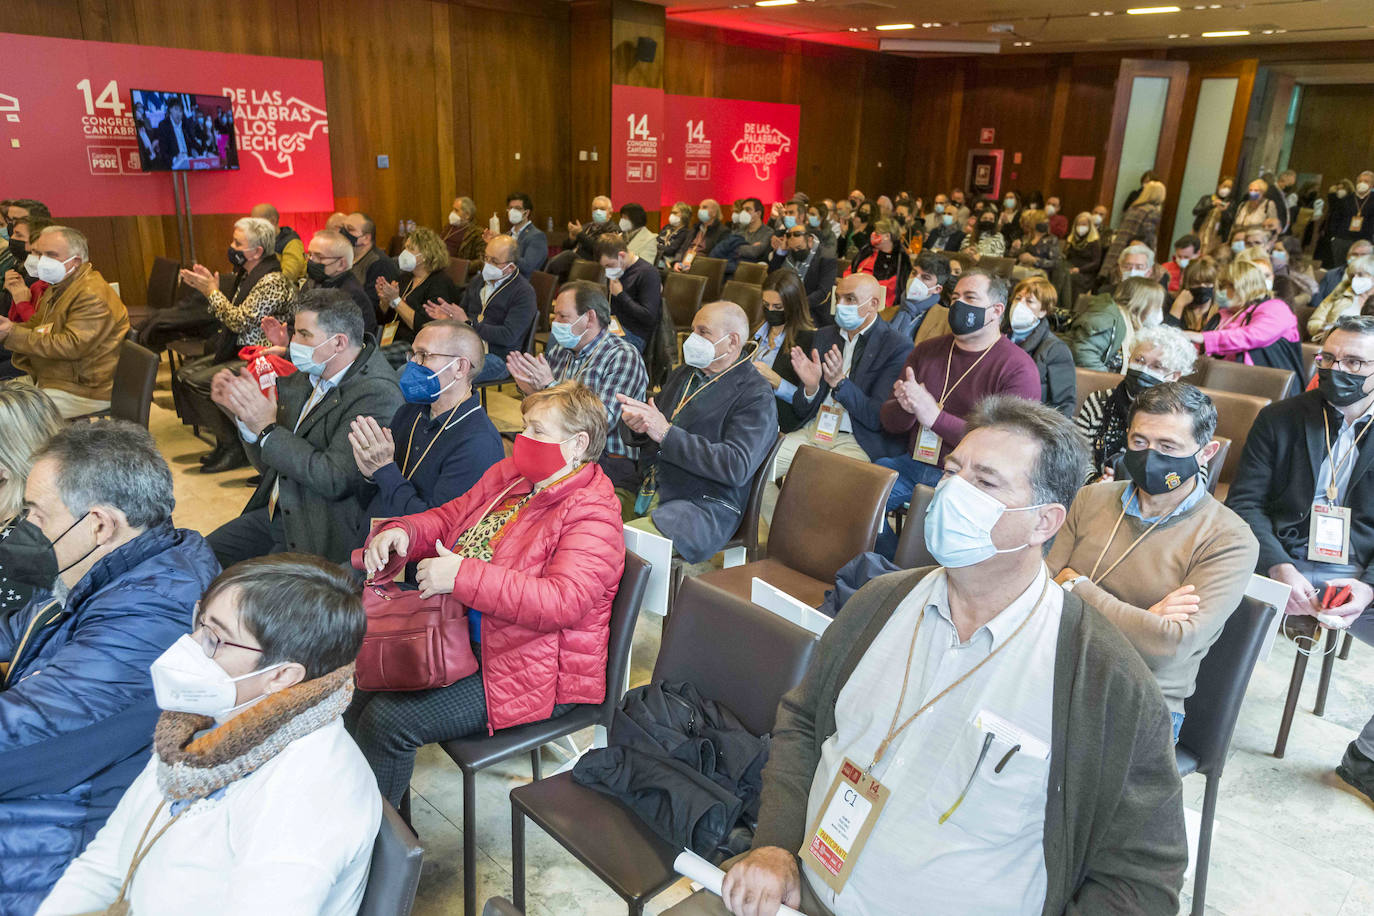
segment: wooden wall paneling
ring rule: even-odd
[[[1052,188],[1058,193],[1070,221],[1079,212],[1088,211],[1103,201],[1106,144],[1111,128],[1118,67],[1115,61],[1108,62],[1075,60],[1066,114],[1060,141],[1059,157],[1049,164],[1052,177],[1046,189],[1047,193]],[[1060,158],[1066,155],[1096,156],[1093,179],[1087,181],[1059,179]]]
[[[967,150],[985,146],[978,141],[981,128],[995,128],[995,141],[990,148],[1004,150],[1002,189],[1018,189],[1023,195],[1036,189],[1042,176],[1045,157],[1045,129],[1053,102],[1054,86],[1053,75],[1041,61],[1019,60],[978,60],[971,67],[964,94],[961,134],[963,140],[959,165],[961,179]],[[1021,162],[1015,162],[1016,153],[1021,155]]]
[[[1177,181],[1171,182],[1169,171],[1172,167],[1171,157],[1186,89],[1188,66],[1187,62],[1125,58],[1121,60],[1112,109],[1112,116],[1104,158],[1105,162],[1099,187],[1103,198],[1111,194],[1116,186],[1133,84],[1136,77],[1163,77],[1170,80],[1165,111],[1155,158],[1155,171],[1161,173],[1167,188],[1177,192]]]
[[[1367,85],[1304,85],[1289,166],[1300,172],[1312,172],[1321,174],[1321,192],[1342,178],[1356,179],[1360,172],[1371,167],[1370,151],[1374,148],[1374,114],[1370,113],[1371,86]]]
[[[908,134],[911,117],[911,94],[916,72],[908,59],[888,59],[866,55],[858,62],[865,74],[862,93],[859,100],[861,144],[853,178],[860,188],[873,195],[885,194],[894,199],[899,191],[907,190],[917,197],[926,193],[912,184],[907,168],[908,152],[904,139]],[[837,188],[834,193],[845,193]]]
[[[611,0],[612,30],[612,83],[623,85],[663,89],[666,52],[666,11],[663,6],[632,0]],[[636,41],[641,36],[656,41],[656,54],[653,62],[641,62],[636,59]]]
[[[610,0],[574,0],[570,5],[568,92],[570,115],[570,146],[568,152],[568,167],[571,178],[569,218],[584,222],[590,219],[591,201],[595,196],[608,194],[610,189],[611,87],[613,73],[612,60],[612,25]],[[566,220],[555,219],[555,227],[562,228]],[[588,154],[585,161],[580,158],[583,151]],[[590,158],[593,152],[597,154],[596,162]]]
[[[1059,166],[1062,153],[1064,128],[1067,119],[1069,98],[1072,85],[1073,70],[1071,60],[1063,59],[1056,63],[1051,111],[1047,128],[1046,151],[1041,173],[1040,187],[1047,198],[1055,194],[1058,183]]]
[[[432,19],[432,39],[435,62],[433,78],[437,172],[437,196],[423,212],[425,217],[420,222],[442,232],[447,223],[447,216],[453,197],[458,195],[456,139],[457,132],[454,111],[455,86],[454,73],[454,44],[451,17],[455,8],[442,4],[432,4],[430,8]]]
[[[813,199],[834,198],[844,195],[854,187],[854,165],[861,150],[876,146],[877,140],[866,135],[861,129],[860,108],[847,93],[835,91],[839,75],[827,66],[804,66],[799,74],[802,100],[799,125],[797,187]]]

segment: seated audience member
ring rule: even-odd
[[[1296,317],[1287,304],[1273,296],[1259,267],[1246,261],[1234,261],[1217,283],[1228,304],[1220,310],[1219,322],[1215,330],[1183,332],[1204,354],[1249,365],[1261,365],[1294,370],[1296,379],[1304,376]]]
[[[658,242],[655,233],[647,227],[647,215],[643,206],[637,203],[628,203],[622,206],[618,227],[629,251],[650,265],[654,265],[657,259]]]
[[[108,409],[120,342],[127,337],[130,328],[127,311],[116,292],[90,262],[86,237],[72,228],[50,225],[29,246],[33,276],[48,285],[33,315],[22,324],[0,316],[0,344],[10,351],[14,368],[21,371],[48,394],[65,419]]]
[[[951,217],[951,223],[954,223],[955,209],[949,206],[949,197],[943,193],[936,193],[932,199],[931,211],[923,217],[923,223],[927,234],[932,233],[941,225],[943,213],[949,212]]]
[[[769,275],[784,271],[795,274],[802,282],[812,324],[820,328],[832,322],[829,306],[838,270],[838,264],[835,258],[824,253],[824,245],[819,229],[796,226],[786,229],[772,240],[772,254],[768,263]]]
[[[1069,225],[1067,216],[1063,211],[1060,197],[1052,196],[1046,199],[1045,209],[1048,219],[1050,233],[1062,241],[1068,235]]]
[[[1374,253],[1351,259],[1345,271],[1345,279],[1322,302],[1307,320],[1307,333],[1313,342],[1322,342],[1341,316],[1362,314],[1370,300],[1370,294],[1374,289]]]
[[[955,287],[949,317],[952,333],[923,341],[914,347],[880,414],[882,428],[890,434],[908,436],[907,449],[900,455],[875,462],[899,473],[888,502],[888,511],[898,510],[908,502],[916,484],[936,485],[941,478],[945,458],[964,436],[968,413],[987,395],[1008,394],[1038,402],[1042,386],[1033,359],[999,332],[1007,301],[1007,281],[984,269],[974,267],[961,275]],[[890,558],[896,545],[896,535],[885,521],[877,550]]]
[[[1126,480],[1081,489],[1045,561],[1058,582],[1116,624],[1155,674],[1172,716],[1175,743],[1184,718],[1184,701],[1193,693],[1198,667],[1242,597],[1255,566],[1259,545],[1244,521],[1209,494],[1204,469],[1220,447],[1212,438],[1218,420],[1215,406],[1203,391],[1178,381],[1145,389],[1132,403],[1123,464]]]
[[[441,238],[451,257],[472,261],[480,260],[484,251],[483,226],[477,222],[475,204],[470,197],[460,196],[455,198],[447,218],[447,225]]]
[[[1024,211],[1022,198],[1018,191],[1012,190],[1004,191],[1003,206],[998,216],[998,225],[999,231],[1003,236],[1007,252],[1010,253],[1013,243],[1020,241],[1022,234],[1021,216]]]
[[[442,299],[425,304],[431,318],[450,318],[472,324],[487,346],[487,355],[474,384],[508,378],[506,359],[509,353],[523,351],[537,312],[536,297],[530,282],[520,273],[516,260],[518,245],[510,236],[496,235],[488,240],[482,268],[465,289],[459,306]]]
[[[1213,330],[1219,322],[1219,309],[1215,293],[1216,282],[1221,272],[1218,263],[1209,256],[1202,256],[1192,260],[1182,274],[1182,287],[1164,317],[1165,324],[1185,330],[1196,331]]]
[[[1072,229],[1064,245],[1064,259],[1069,268],[1072,289],[1076,297],[1090,291],[1099,272],[1104,252],[1102,242],[1092,214],[1085,211],[1076,215]]]
[[[483,360],[482,341],[467,324],[445,319],[426,323],[416,335],[398,384],[406,403],[399,407],[386,428],[365,414],[353,420],[348,435],[356,465],[366,482],[359,501],[367,507],[360,537],[367,535],[367,520],[413,514],[439,506],[466,493],[489,468],[505,456],[501,438],[470,384]]]
[[[832,212],[825,202],[808,202],[805,207],[806,215],[806,227],[817,234],[820,242],[819,252],[822,258],[837,258],[836,250],[838,243],[833,227]]]
[[[432,318],[424,306],[430,302],[459,300],[464,290],[452,280],[447,270],[450,260],[447,249],[438,235],[428,228],[418,227],[408,235],[403,249],[395,261],[402,275],[394,282],[378,277],[376,290],[380,304],[380,313],[394,328],[384,328],[379,343],[385,348],[399,341],[406,350],[417,334]]]
[[[1040,400],[1073,420],[1077,398],[1075,366],[1071,350],[1051,329],[1048,317],[1056,309],[1058,298],[1054,285],[1044,277],[1031,277],[1019,282],[1012,294],[1012,302],[1006,326],[1010,339],[1031,357],[1039,373],[1041,389]]]
[[[347,221],[348,214],[342,212],[336,211],[327,218],[325,225],[325,230],[340,232],[344,229]]]
[[[801,425],[785,437],[770,478],[783,479],[800,445],[813,445],[864,461],[895,457],[905,453],[906,436],[884,431],[879,415],[911,351],[911,341],[881,317],[882,286],[868,274],[854,274],[840,280],[836,292],[836,324],[817,331],[812,346],[798,344],[789,350],[791,364],[800,382],[795,388],[790,406]]]
[[[800,381],[794,368],[791,356],[794,347],[800,347],[804,353],[810,352],[816,331],[800,280],[789,269],[768,274],[763,285],[762,300],[764,319],[753,335],[756,348],[751,357],[754,366],[773,390],[776,396],[780,432],[788,433],[802,425],[802,418],[792,410],[792,400]]]
[[[1143,276],[1129,276],[1116,285],[1110,295],[1096,297],[1090,306],[1076,317],[1066,337],[1077,367],[1099,371],[1120,372],[1131,349],[1133,337],[1142,329],[1160,325],[1163,321],[1164,288],[1158,283]]]
[[[15,322],[27,321],[36,309],[38,299],[48,286],[27,270],[27,265],[36,264],[37,257],[30,259],[29,245],[52,223],[44,218],[25,216],[16,220],[9,237],[1,251],[7,251],[13,258],[12,266],[0,272],[4,285],[0,290],[0,317],[6,317]]]
[[[1249,183],[1245,198],[1239,201],[1234,213],[1232,225],[1234,230],[1244,230],[1252,228],[1263,228],[1265,221],[1269,219],[1277,219],[1277,211],[1274,201],[1267,197],[1268,182],[1261,178],[1257,178]]]
[[[596,464],[606,433],[606,408],[592,391],[574,381],[529,395],[520,403],[526,429],[515,440],[513,455],[492,467],[469,493],[440,507],[385,522],[366,545],[368,575],[386,582],[405,564],[418,562],[416,581],[423,593],[447,595],[467,609],[479,651],[480,670],[445,687],[419,691],[358,694],[349,713],[350,728],[373,769],[383,796],[397,806],[408,788],[416,750],[425,744],[483,733],[559,716],[575,705],[604,700],[611,605],[624,567],[624,541],[619,504],[611,482]]]
[[[750,363],[755,347],[745,347],[749,337],[747,316],[735,303],[720,301],[704,305],[694,318],[692,332],[683,347],[683,363],[669,375],[658,396],[647,403],[621,395],[622,421],[629,431],[627,443],[641,447],[640,469],[642,477],[635,500],[632,525],[673,540],[675,549],[689,564],[710,559],[737,530],[753,478],[778,436],[778,416],[774,391]]]
[[[602,235],[594,245],[594,259],[603,267],[607,281],[611,311],[624,333],[624,339],[642,353],[658,326],[662,316],[662,279],[651,261],[645,260],[629,250],[624,238],[615,233]]]
[[[905,289],[911,270],[911,259],[900,243],[900,228],[892,218],[882,218],[874,223],[865,247],[861,249],[844,272],[844,276],[859,273],[866,273],[875,277],[885,290],[884,309],[897,305],[899,293]]]
[[[33,529],[19,523],[25,486],[35,452],[63,427],[62,418],[48,396],[30,384],[16,380],[0,381],[0,428],[6,432],[0,439],[0,619],[18,610],[26,604],[36,589],[46,589],[52,584],[53,570],[44,568],[44,563],[35,561],[35,552],[43,552],[44,545],[32,539]]]
[[[263,326],[264,319],[290,320],[297,287],[282,273],[274,248],[275,230],[268,220],[250,217],[236,221],[228,254],[235,273],[223,292],[219,275],[200,264],[180,272],[182,282],[204,295],[219,326],[211,339],[211,353],[183,364],[173,377],[173,395],[183,422],[209,431],[215,440],[214,449],[202,458],[202,473],[218,473],[245,467],[249,461],[230,418],[211,400],[212,380],[223,370],[236,371],[245,364],[238,356],[241,347],[269,345]]]
[[[897,311],[888,320],[903,337],[919,342],[932,336],[938,336],[949,333],[948,308],[941,304],[944,290],[950,285],[950,263],[944,256],[928,251],[924,251],[913,260],[911,272]]]
[[[738,262],[760,262],[766,260],[770,251],[773,229],[764,222],[762,202],[756,198],[747,198],[740,201],[735,216],[735,228],[731,234],[722,237],[710,251],[710,257],[722,258],[727,261],[726,276],[733,275]]]
[[[953,208],[947,205],[942,209],[937,197],[936,208],[937,212],[931,214],[927,219],[927,234],[923,250],[930,251],[957,252],[962,248],[964,240],[962,225],[957,219]]]
[[[656,266],[665,267],[672,267],[682,260],[694,238],[692,222],[694,217],[690,205],[680,200],[673,207],[657,238],[658,253],[655,262]]]
[[[69,866],[39,910],[40,916],[95,912],[173,913],[283,912],[341,915],[356,913],[365,890],[382,809],[367,762],[343,726],[342,716],[353,694],[353,666],[367,622],[349,576],[335,566],[303,554],[282,554],[243,562],[216,577],[201,600],[191,634],[182,636],[150,666],[157,705],[162,709],[153,738],[153,754],[87,849]]]
[[[392,283],[398,278],[399,272],[396,262],[376,247],[375,224],[367,214],[356,212],[348,215],[342,226],[337,230],[354,248],[354,261],[350,269],[362,287],[373,308],[372,318],[363,317],[365,326],[374,328],[381,313],[377,283],[382,278]]]
[[[306,276],[306,261],[304,244],[299,234],[291,227],[280,226],[280,215],[276,207],[266,202],[254,206],[250,212],[250,217],[266,220],[275,230],[273,252],[277,257],[282,274],[294,284],[299,284]]]
[[[361,318],[351,300],[339,290],[314,290],[300,294],[290,346],[291,359],[299,372],[276,379],[274,398],[265,395],[251,374],[223,371],[213,380],[212,397],[235,419],[251,460],[264,477],[239,517],[214,530],[207,539],[225,568],[245,559],[286,550],[315,554],[336,563],[346,562],[365,521],[359,495],[365,482],[356,464],[348,434],[351,423],[361,415],[389,423],[402,401],[396,377],[373,341],[364,339]]]
[[[1328,270],[1319,282],[1318,288],[1310,303],[1315,308],[1319,308],[1324,300],[1339,286],[1344,282],[1347,269],[1357,259],[1374,253],[1374,243],[1364,240],[1359,240],[1350,246],[1346,260],[1338,266]]]
[[[1174,244],[1174,259],[1161,265],[1161,270],[1167,278],[1167,287],[1169,293],[1176,294],[1180,292],[1184,272],[1192,261],[1197,259],[1201,251],[1201,241],[1195,234],[1188,234],[1177,239]]]
[[[721,899],[704,891],[667,912],[672,915],[773,913],[779,901],[808,915],[912,912],[913,888],[919,888],[920,911],[935,913],[1175,913],[1188,857],[1181,793],[1166,706],[1152,675],[1126,639],[1080,597],[1051,582],[1042,551],[1061,525],[1082,477],[1083,447],[1066,418],[1046,406],[992,397],[972,412],[968,433],[947,459],[948,477],[938,487],[924,528],[929,548],[943,568],[903,571],[873,579],[851,598],[826,634],[801,684],[785,695],[778,709],[752,850],[729,864]],[[824,815],[832,790],[866,789],[870,778],[891,789],[884,806],[873,805],[867,840],[840,881],[809,850],[823,843],[812,836],[843,830]],[[996,875],[996,881],[970,880],[970,875]]]
[[[985,210],[977,216],[972,233],[965,237],[962,250],[972,255],[976,260],[983,257],[1002,257],[1005,253],[1006,242],[998,227],[998,216],[990,210]]]
[[[601,195],[592,199],[591,220],[585,224],[574,219],[567,223],[567,237],[563,242],[559,254],[549,259],[546,270],[565,279],[573,260],[597,261],[596,244],[602,237],[619,232],[616,222],[612,222],[613,204],[609,197]]]
[[[6,671],[0,682],[0,800],[0,913],[31,914],[66,866],[88,844],[146,762],[157,714],[148,666],[189,629],[194,604],[220,569],[201,535],[172,527],[173,491],[171,471],[147,431],[119,420],[64,427],[34,453],[24,495],[26,514],[6,540],[28,543],[25,570],[37,588],[24,607],[0,619],[0,658]]]
[[[1250,527],[1260,542],[1256,572],[1292,586],[1285,613],[1293,616],[1327,614],[1342,618],[1354,636],[1366,643],[1374,642],[1374,614],[1369,610],[1374,599],[1374,537],[1367,521],[1374,513],[1374,479],[1369,474],[1371,447],[1365,439],[1374,403],[1374,316],[1343,316],[1327,336],[1316,358],[1318,388],[1262,408],[1249,432],[1226,502]],[[1337,773],[1374,801],[1374,718],[1349,747]],[[1335,607],[1323,608],[1323,592],[1328,586],[1349,587],[1349,598]],[[1320,527],[1315,542],[1312,535],[1318,517],[1339,521],[1334,539]]]
[[[508,236],[516,242],[517,251],[514,260],[522,277],[527,281],[532,272],[543,268],[548,259],[548,243],[546,235],[534,225],[532,220],[533,210],[530,196],[522,192],[513,192],[507,196],[509,227]],[[495,236],[488,228],[482,236],[489,243]]]
[[[1104,233],[1110,235],[1111,227],[1110,209],[1105,204],[1098,204],[1092,208],[1092,215],[1093,223],[1099,234]]]
[[[353,248],[340,232],[322,229],[311,237],[306,256],[306,278],[301,287],[301,291],[316,289],[336,289],[345,293],[356,304],[363,319],[365,334],[375,335],[377,329],[375,308],[356,276],[352,272]],[[280,345],[280,341],[271,341],[276,345]],[[386,282],[381,277],[378,282]]]
[[[1131,204],[1126,207],[1122,220],[1111,236],[1099,275],[1099,282],[1111,283],[1128,276],[1126,265],[1120,262],[1121,256],[1127,248],[1139,245],[1151,253],[1150,268],[1154,266],[1153,253],[1166,195],[1165,185],[1155,179],[1144,183],[1140,193]],[[1119,268],[1120,276],[1112,272]]]
[[[605,293],[597,284],[587,281],[573,281],[562,285],[555,300],[550,340],[544,354],[533,356],[513,350],[506,361],[512,378],[526,397],[568,381],[578,381],[601,400],[607,412],[607,438],[597,463],[616,486],[634,486],[639,449],[627,443],[619,426],[622,406],[616,396],[619,392],[639,401],[644,398],[648,382],[644,359],[630,343],[610,332],[611,309]]]
[[[1317,290],[1317,282],[1313,269],[1313,261],[1303,253],[1301,241],[1292,235],[1279,238],[1271,254],[1271,258],[1275,274],[1275,291],[1278,296],[1297,307],[1310,305],[1311,298]]]
[[[1042,270],[1049,276],[1057,269],[1062,260],[1061,240],[1049,231],[1049,219],[1045,209],[1026,210],[1022,216],[1023,235],[1015,247],[1014,253],[1020,268]]]

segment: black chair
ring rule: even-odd
[[[147,428],[160,360],[159,355],[127,338],[120,342],[119,352],[112,382],[111,406],[107,409],[75,418],[83,420],[107,417],[129,421]]]
[[[418,884],[424,850],[414,832],[387,801],[383,799],[383,817],[374,846],[368,880],[358,912],[360,916],[407,916],[411,911]]]
[[[904,522],[892,560],[902,569],[913,569],[938,564],[930,553],[925,540],[924,528],[926,516],[934,495],[934,489],[921,483],[915,487],[906,512]]]
[[[1321,655],[1321,668],[1312,714],[1323,717],[1335,660],[1348,658],[1352,638],[1349,632],[1330,628],[1326,628],[1326,648],[1321,648],[1323,628],[1311,616],[1285,616],[1283,624],[1284,632],[1295,641],[1300,638],[1307,640],[1307,645],[1296,652],[1288,691],[1286,695],[1273,756],[1280,759],[1284,758],[1288,738],[1299,700],[1310,655]]]
[[[178,261],[162,257],[156,257],[149,274],[146,298],[148,311],[156,311],[174,306],[179,285],[179,276],[181,265]]]
[[[596,725],[608,727],[621,698],[628,674],[633,635],[649,577],[650,565],[628,549],[625,554],[625,567],[611,611],[605,700],[599,704],[581,704],[560,717],[501,730],[493,736],[478,736],[442,742],[440,746],[462,770],[464,806],[463,812],[464,914],[475,916],[477,904],[476,856],[477,852],[475,782],[476,772],[520,754],[529,753],[534,780],[541,780],[540,748],[547,743]]]
[[[1274,624],[1278,609],[1246,596],[1228,620],[1220,636],[1208,651],[1199,667],[1194,694],[1185,701],[1185,719],[1175,751],[1180,777],[1199,772],[1205,776],[1206,782],[1192,896],[1192,916],[1203,916],[1210,848],[1221,775],[1247,687],[1269,628]]]
[[[567,277],[568,282],[579,280],[592,282],[604,287],[606,281],[604,271],[599,262],[581,259],[577,259],[572,262]]]
[[[492,897],[486,903],[482,912],[482,916],[523,916],[525,915],[505,898],[501,897]]]
[[[533,271],[529,278],[536,295],[536,322],[535,345],[547,351],[547,342],[550,335],[551,309],[558,281],[556,275],[543,271]]]
[[[487,405],[487,389],[494,387],[499,388],[504,385],[515,383],[513,378],[508,375],[505,377],[477,383],[473,387],[478,391],[481,405],[485,409]],[[521,350],[527,354],[534,355],[534,350],[536,335],[539,323],[537,312],[528,329]]]
[[[667,618],[661,648],[652,677],[653,681],[690,682],[705,696],[728,707],[753,734],[771,732],[780,696],[799,683],[809,664],[817,642],[815,635],[749,602],[695,578],[684,581],[672,614]],[[678,879],[672,865],[680,850],[663,841],[631,810],[614,799],[575,783],[568,772],[517,788],[511,791],[513,900],[518,909],[525,908],[525,816],[537,824],[626,901],[630,916],[640,916],[646,903]]]

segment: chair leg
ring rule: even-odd
[[[1348,659],[1352,641],[1351,633],[1346,632],[1344,636],[1338,656],[1339,659],[1344,660]]]
[[[1206,775],[1206,785],[1201,820],[1193,889],[1191,916],[1203,916],[1204,911],[1210,848],[1219,788],[1220,774],[1213,772]]]
[[[398,813],[403,820],[413,831],[414,828],[412,820],[411,801],[411,793],[408,786],[401,799],[398,811]]]
[[[464,902],[464,916],[476,916],[477,909],[476,840],[475,785],[476,773],[463,769],[463,795],[464,799],[463,816]]]
[[[1324,716],[1327,695],[1338,647],[1342,634],[1335,630],[1328,630],[1323,657],[1316,700],[1314,706],[1314,714],[1319,717]]]
[[[1288,693],[1286,698],[1274,752],[1276,758],[1283,758],[1292,722],[1296,708],[1308,660],[1307,655],[1300,651],[1296,655]]]
[[[526,904],[525,833],[525,820],[523,814],[516,805],[512,804],[511,819],[512,853],[512,901],[517,909],[524,913]]]
[[[542,773],[541,748],[535,748],[530,753],[533,781],[539,781],[542,777]]]

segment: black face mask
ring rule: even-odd
[[[1352,405],[1367,396],[1364,387],[1366,377],[1336,369],[1318,368],[1318,389],[1324,398],[1335,407],[1342,407]]]
[[[986,308],[973,305],[961,300],[956,300],[951,304],[949,312],[949,320],[952,333],[956,335],[963,335],[978,331],[986,325]]]
[[[1048,233],[1049,229],[1049,225],[1048,222],[1040,222],[1035,224],[1034,228],[1037,233],[1044,234]]]
[[[785,324],[785,314],[783,310],[777,309],[765,308],[765,319],[767,324],[771,327],[777,327]]]
[[[341,227],[338,231],[349,243],[351,246],[356,248],[359,240],[359,237],[353,234],[346,228]]]
[[[1196,453],[1185,457],[1167,456],[1156,450],[1155,449],[1127,450],[1122,461],[1132,481],[1144,492],[1153,496],[1165,494],[1178,489],[1199,473],[1200,467],[1196,459]]]
[[[21,263],[27,258],[27,243],[23,241],[12,238],[8,240],[8,249],[16,262]]]
[[[1133,399],[1145,390],[1163,384],[1163,380],[1143,370],[1135,368],[1128,368],[1125,377],[1124,383],[1127,394]]]
[[[311,261],[307,261],[306,268],[306,274],[308,279],[318,284],[326,283],[330,279],[326,273],[326,269],[322,263]]]
[[[247,258],[244,252],[231,246],[228,249],[227,254],[229,262],[236,268],[242,268],[246,263]]]
[[[26,519],[21,519],[0,532],[0,578],[35,588],[50,588],[60,574],[53,546],[36,525]]]
[[[795,249],[789,250],[788,255],[794,262],[800,263],[806,261],[810,254],[810,250],[806,248],[801,249]]]
[[[1214,295],[1214,289],[1210,287],[1199,287],[1187,288],[1195,305],[1206,305],[1212,302]]]

